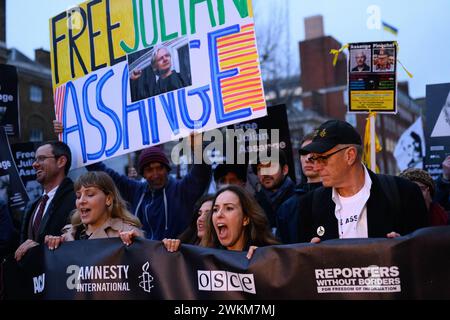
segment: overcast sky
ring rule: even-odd
[[[324,15],[325,35],[331,35],[342,43],[387,40],[397,40],[400,47],[398,58],[415,77],[409,80],[411,97],[424,97],[426,84],[450,82],[450,17],[450,0],[444,0],[357,0],[254,0],[256,23],[264,24],[272,17],[272,23],[276,23],[273,18],[275,11],[279,11],[283,17],[282,22],[290,26],[291,47],[290,52],[292,60],[298,68],[298,47],[297,42],[304,39],[304,17],[319,14]],[[73,0],[7,0],[7,46],[17,48],[32,59],[35,48],[44,48],[49,50],[49,18],[79,3]],[[367,10],[370,5],[377,5],[381,12],[381,19],[397,28],[399,32],[397,37],[380,30],[369,29],[366,24],[369,17]],[[398,77],[399,81],[408,79],[407,74],[399,68]],[[287,3],[290,10],[282,10]]]

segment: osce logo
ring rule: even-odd
[[[198,270],[198,286],[200,291],[241,291],[256,294],[256,289],[253,274],[242,274],[225,271],[208,271]]]

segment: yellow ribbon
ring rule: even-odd
[[[348,48],[349,44],[346,44],[342,46],[339,50],[333,49],[331,49],[329,53],[334,55],[333,62],[333,66],[335,66],[336,65],[339,54],[345,49]]]
[[[393,41],[395,46],[397,49],[397,54],[400,50],[400,47],[397,41]]]
[[[413,78],[413,74],[408,71],[405,66],[401,63],[399,59],[397,59],[397,61],[401,66],[410,78]],[[395,40],[394,43],[395,47],[396,45],[397,51],[397,57],[400,50],[400,48],[397,42]]]
[[[402,67],[407,74],[410,78],[413,78],[413,74],[408,71],[400,61],[398,58],[397,61]]]
[[[370,129],[370,122],[372,118],[371,118],[373,115],[373,119],[376,119],[376,112],[374,112],[370,111],[366,122],[364,140],[364,146],[363,159],[364,165],[365,163],[368,168],[371,168],[371,164],[370,149],[371,140]],[[377,153],[381,151],[382,147],[380,143],[377,135],[375,133],[375,150]],[[376,168],[376,173],[379,173],[379,169],[377,165]]]

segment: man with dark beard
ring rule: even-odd
[[[257,165],[253,167],[254,172],[257,174],[260,185],[260,189],[255,193],[255,197],[260,206],[263,208],[269,221],[272,232],[275,234],[277,226],[276,221],[276,213],[281,204],[293,195],[295,184],[288,175],[289,169],[286,156],[283,150],[276,149],[272,149],[271,152],[279,152],[279,158],[278,162],[266,162],[263,160],[259,161]]]

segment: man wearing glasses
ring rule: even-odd
[[[426,208],[419,188],[414,184],[404,179],[396,177],[389,179],[373,173],[362,164],[362,143],[361,138],[357,131],[347,122],[338,120],[329,120],[321,125],[317,130],[311,144],[304,147],[300,150],[301,154],[310,154],[309,160],[313,162],[313,170],[318,172],[322,180],[323,186],[304,196],[301,201],[299,208],[299,242],[318,242],[329,239],[386,237],[391,238],[407,234],[428,225]],[[398,191],[387,195],[385,184],[393,184],[388,188]]]
[[[43,195],[36,200],[25,214],[22,223],[20,238],[22,243],[16,251],[15,256],[16,260],[20,260],[30,248],[44,242],[45,235],[52,234],[60,234],[62,229],[69,221],[69,216],[72,210],[75,209],[75,194],[72,180],[67,175],[71,166],[71,152],[69,147],[65,143],[58,141],[43,143],[36,151],[35,156],[35,160],[32,165],[36,173],[36,181],[41,184],[44,191]]]

